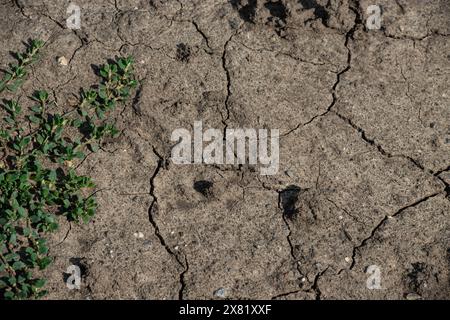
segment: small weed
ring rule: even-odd
[[[0,83],[0,93],[6,89],[10,91],[15,92],[24,82],[28,73],[28,67],[32,64],[38,60],[39,54],[39,50],[44,46],[44,42],[40,40],[31,40],[28,47],[25,52],[21,53],[15,53],[15,57],[17,60],[17,64],[10,64],[9,69],[5,71],[4,76]]]
[[[41,297],[47,293],[43,288],[46,281],[36,277],[37,271],[45,269],[51,262],[45,235],[58,229],[57,216],[61,215],[74,222],[87,222],[94,216],[97,206],[92,190],[95,186],[90,177],[77,175],[75,168],[76,160],[84,159],[87,148],[93,152],[98,150],[99,144],[104,137],[119,135],[113,123],[107,122],[107,113],[130,97],[130,91],[137,86],[133,71],[133,59],[129,57],[118,59],[101,67],[100,72],[101,82],[97,85],[81,92],[77,106],[66,113],[57,113],[57,105],[46,91],[38,90],[31,96],[32,106],[26,110],[16,101],[4,100],[3,105],[5,116],[0,127],[0,299],[28,299]],[[0,93],[6,89],[14,93],[26,80],[27,70],[31,63],[35,62],[44,43],[33,39],[25,53],[16,53],[17,64],[11,65],[0,84]]]

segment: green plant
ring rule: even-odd
[[[17,60],[17,64],[10,64],[9,69],[5,71],[4,76],[0,83],[0,93],[5,89],[14,92],[22,85],[25,80],[28,73],[28,67],[32,64],[38,59],[39,55],[39,50],[44,46],[44,42],[40,40],[31,40],[25,52],[21,53],[15,53],[15,57]]]
[[[46,235],[58,229],[57,216],[61,215],[74,222],[88,222],[94,215],[97,205],[92,192],[94,185],[90,177],[77,175],[75,168],[76,161],[85,157],[86,148],[97,152],[101,140],[107,136],[116,136],[118,132],[113,123],[108,123],[106,115],[119,103],[123,103],[129,96],[131,90],[137,86],[133,71],[133,58],[120,58],[99,68],[101,80],[98,86],[81,91],[78,106],[63,114],[45,90],[37,91],[30,97],[34,104],[26,111],[15,100],[4,100],[3,105],[5,116],[0,126],[0,299],[25,299],[42,297],[46,292],[43,288],[46,281],[36,276],[38,270],[43,270],[51,263],[46,242]],[[44,42],[35,39],[24,54],[17,54],[19,63],[7,71],[0,85],[0,93],[6,89],[13,91],[19,88],[25,77],[27,68],[35,59]]]

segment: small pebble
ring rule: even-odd
[[[421,300],[422,298],[421,296],[416,293],[411,293],[407,295],[406,298],[408,300]]]
[[[225,298],[226,292],[224,288],[220,288],[218,289],[214,292],[214,296],[221,298]]]
[[[348,263],[349,263],[353,260],[349,257],[345,257],[345,261]]]
[[[66,57],[62,56],[57,59],[59,65],[63,66],[67,66],[68,65],[68,61]]]

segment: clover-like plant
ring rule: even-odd
[[[118,58],[115,62],[106,64],[100,68],[100,84],[81,91],[78,104],[69,111],[63,112],[57,104],[45,90],[36,90],[31,97],[32,105],[26,109],[14,100],[3,100],[4,117],[0,125],[0,299],[23,299],[38,298],[46,295],[45,280],[39,277],[39,270],[45,269],[51,262],[46,241],[47,234],[58,229],[58,216],[63,216],[73,222],[87,222],[94,216],[97,206],[93,191],[95,185],[89,176],[81,176],[76,173],[76,164],[86,157],[86,151],[96,152],[103,138],[118,135],[118,131],[113,123],[108,122],[107,115],[120,103],[124,103],[137,84],[133,69],[133,58]],[[19,89],[26,78],[29,66],[36,61],[45,42],[33,39],[25,52],[16,54],[18,63],[10,66],[0,83],[0,94],[6,90],[13,92]]]

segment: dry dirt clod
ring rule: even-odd
[[[68,61],[66,57],[62,56],[60,57],[58,57],[57,60],[58,64],[62,66],[66,66],[68,65]]]

